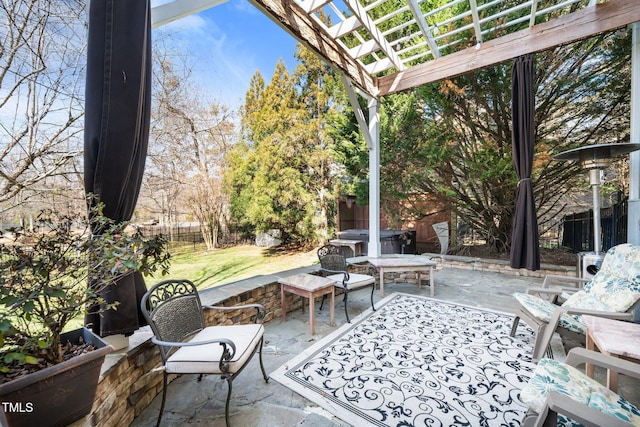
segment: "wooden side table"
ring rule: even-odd
[[[357,240],[339,239],[329,240],[329,243],[337,246],[344,247],[349,247],[352,252],[354,257],[361,255],[362,251],[362,241]]]
[[[433,270],[437,264],[436,262],[421,256],[389,256],[391,257],[369,258],[368,262],[375,266],[379,273],[380,279],[380,297],[384,297],[384,272],[416,272],[418,288],[421,288],[421,281],[420,272],[429,272],[430,288],[431,297],[435,296]]]
[[[622,358],[639,363],[640,363],[640,324],[604,318],[595,316],[583,315],[582,317],[587,327],[586,336],[586,348],[594,351],[596,347],[602,353]],[[612,391],[617,392],[618,386],[618,373],[611,370],[607,370],[607,387]],[[594,374],[594,366],[591,364],[586,364],[585,369],[587,375],[592,378]]]
[[[334,327],[334,287],[335,281],[330,279],[319,276],[303,273],[281,278],[277,281],[281,286],[281,299],[282,321],[286,322],[286,303],[285,292],[293,293],[302,297],[309,299],[310,325],[311,335],[315,335],[315,298],[325,295],[330,295],[331,299],[330,304],[330,325]],[[304,299],[302,305],[304,312]]]

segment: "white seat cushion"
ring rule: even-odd
[[[236,352],[229,365],[229,372],[233,373],[238,371],[250,358],[264,333],[264,326],[260,324],[249,324],[245,325],[209,326],[197,334],[189,341],[194,342],[222,338],[230,339],[236,345]],[[176,374],[186,373],[201,374],[220,374],[219,363],[222,354],[223,346],[217,343],[203,345],[182,347],[170,356],[166,364],[166,372]]]
[[[373,276],[365,275],[364,274],[350,273],[349,275],[349,279],[346,285],[349,290],[357,288],[368,285],[374,283],[375,279]],[[332,275],[326,277],[330,279],[336,281],[335,287],[343,288],[344,274],[341,273]]]

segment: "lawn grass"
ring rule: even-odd
[[[183,278],[191,280],[200,289],[205,289],[260,275],[271,274],[299,267],[311,265],[317,262],[316,248],[291,250],[281,249],[270,249],[249,245],[236,246],[207,252],[203,246],[189,246],[171,249],[171,267],[168,276],[156,275],[144,278],[148,287],[161,280],[172,278]]]
[[[307,249],[268,249],[250,245],[236,246],[207,252],[204,245],[191,245],[171,248],[171,267],[168,275],[164,276],[158,275],[144,277],[148,289],[159,281],[171,278],[185,278],[191,280],[200,290],[217,286],[260,275],[271,274],[299,267],[311,265],[318,262],[315,248]],[[72,330],[82,326],[84,316],[80,316],[71,322],[65,330]]]

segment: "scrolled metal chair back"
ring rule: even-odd
[[[331,244],[320,247],[317,252],[320,263],[322,268],[327,270],[336,271],[347,271],[347,267],[346,258],[341,248],[337,246]]]
[[[206,327],[201,302],[196,287],[191,281],[185,279],[161,281],[155,285],[146,293],[141,302],[141,307],[143,314],[151,327],[157,339],[164,341],[183,341]],[[165,362],[173,350],[172,347],[160,346],[161,356]]]

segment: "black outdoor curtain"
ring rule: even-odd
[[[85,103],[84,166],[85,192],[104,204],[104,215],[119,222],[130,220],[137,201],[144,169],[148,142],[150,113],[151,51],[150,0],[91,0],[90,4]],[[87,314],[85,323],[101,336],[120,334],[129,335],[145,323],[139,308],[139,302],[146,289],[143,276],[137,273],[127,276],[101,294],[108,303],[118,301],[117,310],[108,310],[100,314]]]
[[[530,54],[514,59],[512,75],[512,147],[514,167],[518,178],[517,197],[514,216],[511,245],[510,264],[512,268],[526,268],[530,270],[539,270],[540,266],[539,236],[535,203],[531,178],[534,154],[535,133],[534,114],[535,110],[534,69],[534,56]]]

